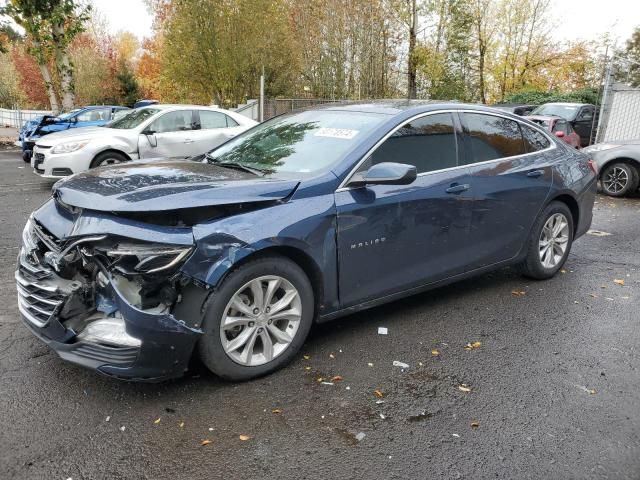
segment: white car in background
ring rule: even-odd
[[[234,112],[212,107],[185,105],[153,105],[134,110],[102,127],[91,127],[72,129],[47,135],[36,142],[31,162],[34,172],[46,178],[59,178],[93,168],[132,160],[185,157],[195,156],[209,151],[222,143],[257,124],[257,122]]]

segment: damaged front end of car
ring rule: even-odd
[[[143,241],[126,235],[133,227],[125,222],[114,228],[113,219],[105,220],[101,228],[100,215],[84,217],[80,210],[69,222],[70,235],[59,238],[38,219],[38,212],[28,220],[23,233],[23,242],[15,275],[18,292],[18,306],[25,322],[35,334],[52,348],[64,359],[114,377],[125,379],[153,381],[181,376],[187,368],[191,353],[200,334],[201,309],[208,291],[180,271],[180,267],[193,251],[192,235],[181,233],[177,240],[169,235],[171,242]],[[60,208],[45,204],[43,218],[51,219]],[[57,223],[64,222],[63,216],[58,216]]]

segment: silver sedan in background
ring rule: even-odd
[[[96,167],[140,159],[190,157],[205,153],[258,123],[237,113],[212,107],[189,105],[155,105],[138,109],[102,127],[87,127],[49,134],[37,141],[31,163],[35,173],[48,178],[59,178]]]
[[[640,182],[640,139],[637,140],[613,141],[596,144],[585,148],[581,151],[592,158],[598,167],[598,174],[604,193],[611,196],[620,197],[637,192]]]

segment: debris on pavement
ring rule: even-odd
[[[105,422],[109,422],[111,418],[112,417],[108,416],[105,418]]]
[[[370,367],[373,367],[374,365],[374,364],[370,362],[369,361],[367,365]]]
[[[183,420],[182,422],[179,423],[179,427],[182,428],[183,428],[185,424]]]
[[[591,235],[599,237],[609,236],[612,235],[611,233],[593,229],[591,229],[587,231],[587,235]]]
[[[155,421],[154,419],[154,424],[159,424],[161,420],[160,416],[159,419],[158,417]]]
[[[462,384],[458,386],[458,389],[463,392],[468,393],[472,391],[472,389],[466,384]]]
[[[248,435],[244,434],[240,434],[242,435],[239,435],[239,440],[242,441],[247,441],[251,439],[252,437]]]
[[[405,363],[395,360],[393,362],[393,366],[400,367],[400,368],[405,369],[409,368],[409,365]]]
[[[331,378],[331,382],[335,382],[342,381],[343,379],[343,377],[339,375],[337,375]]]
[[[378,398],[382,398],[384,397],[384,393],[381,391],[377,389],[372,393]]]
[[[205,446],[212,443],[212,440],[206,439],[205,439],[201,441],[201,446]]]
[[[618,285],[623,286],[625,285],[625,283],[624,279],[614,279],[614,283]]]
[[[460,435],[455,433],[453,433],[452,436],[458,438],[460,438]]]
[[[464,349],[468,351],[471,350],[476,349],[481,347],[482,343],[479,341],[476,341],[472,342],[468,342],[464,347]]]
[[[359,442],[363,440],[365,437],[366,436],[365,433],[361,432],[359,432],[359,433],[355,435],[355,439]]]
[[[378,334],[381,335],[387,335],[388,333],[388,329],[385,327],[378,327]]]
[[[439,350],[435,349],[432,349],[431,351],[431,355],[434,356],[439,356],[440,354]]]
[[[125,426],[121,426],[120,429],[120,431],[124,432],[126,428]]]
[[[478,428],[480,425],[481,424],[477,421],[472,421],[471,423],[471,427],[474,428]]]
[[[512,297],[513,296],[522,296],[526,295],[526,292],[521,290],[515,290],[511,292]]]
[[[281,414],[282,412],[282,410],[277,408],[272,410],[272,414]]]

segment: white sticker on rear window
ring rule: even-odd
[[[342,139],[352,139],[360,132],[357,130],[348,129],[328,128],[319,128],[314,134],[314,136],[335,138]]]

